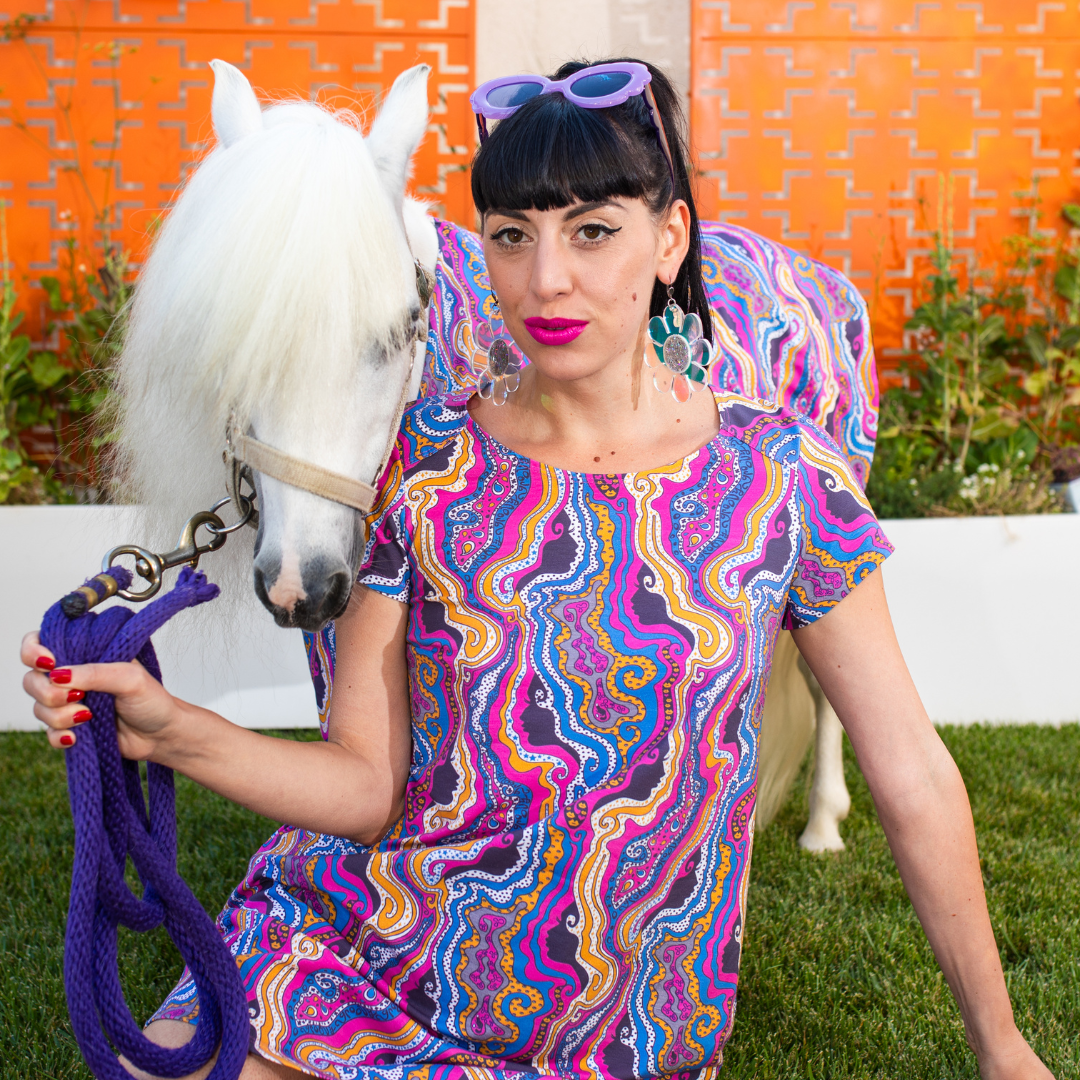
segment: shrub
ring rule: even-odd
[[[4,272],[0,297],[0,504],[107,501],[104,460],[114,436],[111,403],[113,364],[121,346],[127,305],[133,287],[126,281],[127,259],[124,251],[108,246],[96,280],[79,260],[74,240],[67,244],[65,278],[43,277],[41,281],[55,319],[46,326],[46,337],[55,334],[60,346],[57,350],[33,348],[29,336],[17,332],[24,316],[16,310],[17,292],[8,274],[5,207],[0,200],[0,231]]]
[[[1035,237],[1011,238],[1003,274],[994,282],[988,271],[970,270],[965,288],[954,271],[955,257],[943,231],[938,231],[924,298],[906,327],[913,332],[913,354],[902,367],[904,385],[887,389],[882,396],[878,444],[866,493],[882,518],[1054,512],[1065,508],[1056,485],[1080,476],[1080,245],[1070,238],[1046,255]],[[1080,228],[1080,206],[1071,204],[1062,211],[1069,224]]]

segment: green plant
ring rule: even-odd
[[[0,26],[0,39],[23,49],[50,93],[70,154],[59,166],[72,182],[72,195],[91,225],[89,236],[76,241],[77,221],[70,210],[59,215],[65,238],[60,275],[42,277],[40,283],[47,295],[51,319],[43,329],[46,340],[56,336],[57,349],[35,347],[27,335],[15,333],[23,318],[15,313],[16,291],[9,279],[5,232],[3,305],[0,309],[0,361],[3,365],[2,403],[4,411],[0,430],[0,501],[97,501],[109,497],[103,460],[115,436],[112,388],[114,361],[121,348],[130,289],[127,252],[115,242],[114,177],[122,125],[119,70],[122,58],[136,49],[123,41],[83,42],[80,22],[74,10],[74,54],[72,78],[52,82],[39,54],[27,37],[41,16],[21,14]],[[111,139],[98,139],[75,122],[81,73],[87,60],[112,71]],[[34,127],[9,102],[7,121],[50,159],[55,156]],[[52,451],[37,450],[33,460],[27,448],[30,437],[52,432]]]
[[[66,378],[56,389],[58,468],[82,497],[101,499],[107,496],[107,471],[103,460],[116,437],[114,383],[115,363],[122,347],[129,303],[134,288],[128,279],[128,255],[123,249],[108,245],[95,278],[78,259],[78,251],[73,239],[66,244],[66,272],[64,278],[42,277],[41,284],[48,296],[50,309],[58,318],[48,329],[59,331]]]
[[[68,243],[65,278],[42,278],[56,320],[46,328],[49,335],[55,330],[61,342],[60,352],[34,348],[29,335],[16,333],[24,318],[16,309],[18,295],[7,271],[6,205],[0,200],[0,235],[2,239],[3,277],[0,298],[0,503],[66,502],[104,497],[102,459],[115,437],[112,401],[114,363],[121,347],[132,286],[126,281],[127,257],[122,250],[108,249],[96,280],[79,261],[74,240]],[[35,463],[27,448],[27,436],[36,429],[53,431],[57,450],[48,463]]]
[[[21,432],[52,417],[46,394],[64,375],[64,370],[53,353],[32,351],[29,336],[17,332],[24,316],[16,311],[17,294],[9,275],[5,201],[0,200],[0,259],[2,263],[2,281],[0,297],[0,502],[39,502],[46,486],[46,479],[31,459],[20,437]]]
[[[906,326],[913,332],[913,355],[904,366],[905,383],[882,394],[879,440],[867,492],[880,517],[1052,512],[1062,509],[1062,499],[1051,483],[1080,475],[1080,433],[1076,408],[1080,401],[1080,246],[1068,239],[1047,255],[1038,235],[1011,238],[1004,272],[970,269],[962,286],[944,215],[939,220],[923,299]],[[1080,205],[1063,211],[1069,223],[1080,225]]]
[[[1007,301],[1015,311],[1034,304],[1036,316],[1025,328],[1017,347],[1025,371],[1022,386],[1027,399],[1020,404],[1019,414],[1050,454],[1058,480],[1074,479],[1080,472],[1080,295],[1080,243],[1073,232],[1054,249],[1051,258],[1028,236],[1010,238],[1013,277],[1019,279]],[[1072,230],[1080,229],[1080,204],[1065,204],[1061,214]]]

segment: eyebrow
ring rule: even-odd
[[[507,217],[515,220],[524,221],[528,221],[527,215],[524,211],[498,208],[492,208],[487,214]]]
[[[572,220],[577,217],[589,214],[598,209],[606,207],[614,207],[618,205],[612,200],[599,200],[570,207],[565,214],[563,220],[568,221]]]
[[[618,203],[613,200],[598,200],[592,202],[576,205],[569,208],[563,216],[563,221],[570,221],[577,217],[589,214],[600,208],[611,207],[618,207]],[[524,222],[529,220],[527,213],[521,210],[501,209],[491,209],[488,214],[506,217]]]

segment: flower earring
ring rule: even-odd
[[[523,357],[506,330],[502,320],[497,296],[492,292],[492,308],[487,321],[479,323],[476,329],[476,341],[487,354],[486,366],[479,376],[477,389],[481,398],[491,400],[493,404],[502,406],[510,394],[518,389]]]
[[[703,336],[701,318],[695,313],[686,314],[675,301],[672,284],[667,285],[668,302],[663,315],[651,318],[648,325],[648,337],[651,345],[646,345],[644,358],[646,366],[653,370],[653,383],[656,390],[661,393],[670,391],[677,401],[686,401],[698,389],[706,385],[709,367],[713,358],[713,345]],[[652,363],[651,352],[658,363]]]

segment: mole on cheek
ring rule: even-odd
[[[637,296],[636,292],[632,294],[632,301],[636,302],[637,300]]]

